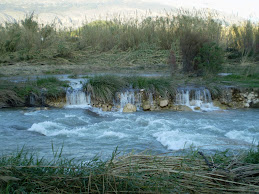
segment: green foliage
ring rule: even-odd
[[[244,160],[245,162],[255,164],[259,164],[259,145],[257,145],[257,150],[255,149],[250,149],[246,156]]]
[[[199,52],[197,56],[196,56],[194,60],[198,63],[198,69],[209,73],[218,73],[221,69],[222,71],[222,66],[224,62],[224,54],[223,49],[219,47],[216,43],[212,43],[206,43],[201,47]]]
[[[50,77],[46,78],[43,78],[32,81],[28,80],[24,82],[17,82],[17,83],[5,81],[1,81],[0,84],[0,91],[2,98],[0,96],[0,102],[8,100],[8,98],[13,99],[18,103],[22,105],[23,104],[19,102],[23,102],[29,95],[33,93],[35,95],[39,96],[44,93],[45,96],[49,97],[53,97],[55,98],[61,96],[65,94],[65,88],[69,87],[68,83],[63,81],[61,81],[54,77]],[[2,91],[5,91],[6,94],[2,94]],[[12,103],[15,105],[15,102]]]
[[[50,25],[40,25],[35,18],[34,14],[29,15],[19,23],[8,23],[0,27],[0,62],[6,63],[20,61],[36,61],[49,60],[55,63],[64,59],[69,63],[74,62],[94,63],[100,59],[91,60],[93,53],[102,57],[107,57],[104,61],[104,66],[116,64],[121,65],[120,61],[113,62],[110,58],[110,54],[123,53],[133,53],[118,59],[128,61],[128,65],[135,65],[135,61],[141,58],[140,66],[158,64],[164,64],[168,63],[173,66],[172,71],[176,73],[181,70],[187,73],[196,73],[200,71],[205,71],[214,72],[219,70],[222,63],[223,48],[228,60],[234,59],[238,61],[243,60],[256,60],[259,56],[259,30],[258,25],[248,21],[243,23],[226,26],[219,21],[216,14],[199,11],[190,12],[185,10],[178,10],[177,14],[168,13],[162,17],[130,18],[128,19],[119,17],[109,20],[99,20],[88,23],[87,22],[81,27],[73,31],[70,29],[61,29],[57,30],[54,24]]]
[[[90,78],[88,82],[84,87],[86,91],[92,94],[93,98],[94,98],[100,101],[108,102],[112,102],[117,92],[120,92],[126,89],[135,89],[137,90],[144,89],[146,93],[150,93],[151,92],[159,96],[166,97],[174,96],[176,91],[176,85],[169,77],[165,78],[161,77],[162,78],[143,77],[137,76],[124,77],[108,75],[103,75],[105,76],[97,76]]]
[[[109,75],[104,75],[106,76],[96,76],[89,79],[89,81],[84,87],[87,91],[87,92],[91,93],[93,97],[99,100],[106,102],[112,102],[112,101],[114,98],[116,93],[124,88],[126,84],[123,79],[122,77]]]

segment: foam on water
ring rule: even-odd
[[[236,130],[232,130],[228,132],[224,135],[227,137],[231,139],[246,141],[246,142],[250,143],[257,142],[255,143],[259,142],[259,132],[253,133],[252,133],[248,130],[241,130],[243,131]]]
[[[200,88],[189,87],[185,88],[178,88],[176,96],[176,101],[174,102],[178,105],[184,105],[189,107],[194,111],[198,112],[199,110],[194,109],[197,107],[198,107],[203,111],[211,111],[220,110],[219,108],[214,106],[212,100],[211,95],[209,90],[205,88]]]
[[[202,136],[199,134],[189,134],[182,132],[179,130],[174,130],[172,131],[166,131],[154,133],[153,135],[156,139],[158,141],[164,146],[168,148],[170,150],[178,150],[186,148],[188,148],[193,145],[198,147],[210,142],[211,137]]]
[[[124,138],[128,137],[128,135],[124,133],[111,131],[106,131],[100,136],[99,137],[99,138],[108,137],[116,137],[121,139]]]
[[[54,131],[58,130],[62,130],[64,127],[60,124],[50,121],[47,121],[39,123],[35,123],[27,130],[30,131],[36,132],[42,134],[46,136],[52,136]]]

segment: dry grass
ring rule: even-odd
[[[243,162],[246,155],[230,156],[224,156],[225,162],[220,164],[216,157],[225,155],[225,152],[210,157],[204,156],[202,152],[195,152],[191,154],[183,156],[172,156],[152,155],[143,153],[118,156],[115,151],[110,160],[103,162],[96,158],[89,162],[84,162],[77,164],[70,160],[62,159],[61,153],[54,152],[54,159],[50,161],[37,158],[35,154],[30,155],[22,150],[16,154],[8,156],[2,156],[0,159],[0,185],[1,193],[15,192],[22,193],[39,192],[48,193],[170,193],[174,192],[181,193],[231,193],[235,192],[248,193],[255,193],[259,192],[259,164],[250,164]]]

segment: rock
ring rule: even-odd
[[[123,112],[129,113],[132,112],[136,112],[137,109],[135,105],[129,103],[125,105],[123,109]]]
[[[227,108],[227,106],[220,103],[219,101],[215,100],[213,101],[213,105],[223,110],[226,110]]]
[[[184,105],[179,105],[179,110],[182,111],[191,111],[193,110],[189,107]]]
[[[251,108],[259,108],[259,102],[255,103],[253,103],[251,104]]]
[[[157,111],[161,110],[159,106],[151,105],[151,106],[150,110],[153,111]]]
[[[171,108],[171,110],[178,111],[191,111],[193,110],[189,107],[184,105],[172,105]]]
[[[108,105],[102,105],[102,111],[107,112],[108,110]]]
[[[146,111],[147,111],[151,109],[151,105],[149,101],[145,101],[142,106],[143,110]]]
[[[194,110],[200,110],[202,108],[199,107],[195,107]]]
[[[169,101],[166,99],[162,100],[161,100],[159,104],[161,106],[159,107],[164,107],[168,106]]]

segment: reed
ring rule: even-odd
[[[223,19],[219,19],[217,13],[210,13],[203,11],[193,11],[179,10],[176,12],[167,12],[162,16],[152,17],[147,15],[144,17],[125,18],[118,16],[108,20],[102,21],[85,22],[83,26],[74,30],[63,28],[57,28],[54,24],[50,25],[39,25],[34,18],[34,14],[30,15],[19,23],[7,23],[0,27],[0,62],[5,63],[24,61],[40,61],[44,60],[55,61],[63,59],[74,62],[90,60],[92,54],[96,55],[101,53],[102,57],[108,57],[107,52],[114,53],[124,53],[126,52],[134,54],[136,50],[141,53],[144,50],[155,54],[160,52],[168,54],[159,56],[147,58],[143,65],[169,61],[167,63],[179,71],[187,72],[208,69],[214,72],[224,63],[223,59],[225,55],[228,62],[237,61],[253,61],[258,59],[258,23],[252,23],[251,21],[235,24],[228,24]],[[204,52],[207,45],[216,45],[210,51],[210,55],[217,55],[219,58],[206,58],[204,60],[195,60],[198,58],[202,59],[209,54]],[[136,60],[136,56],[132,56],[132,61]],[[223,54],[219,54],[218,50],[222,50]],[[138,56],[139,59],[146,56]],[[173,63],[170,59],[174,58]]]
[[[156,155],[144,153],[121,155],[115,150],[110,158],[106,161],[102,161],[96,157],[89,161],[84,161],[77,163],[72,159],[66,159],[62,157],[62,149],[53,150],[53,160],[48,160],[43,158],[39,158],[36,153],[27,152],[24,148],[10,155],[0,157],[0,185],[1,193],[11,193],[15,192],[22,193],[118,193],[126,192],[131,193],[168,193],[175,192],[198,193],[211,193],[222,192],[226,193],[241,192],[255,193],[259,191],[258,176],[256,169],[258,169],[258,164],[252,164],[244,162],[245,154],[231,156],[226,154],[226,152],[218,153],[209,157],[196,150],[184,156]]]

